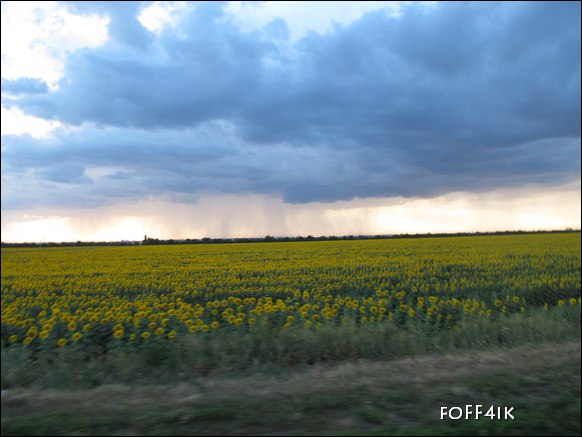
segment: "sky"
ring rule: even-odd
[[[155,238],[247,237],[309,235],[340,235],[559,229],[581,227],[581,2],[25,2],[2,2],[1,18],[1,127],[1,182],[2,242],[141,240],[145,235]]]

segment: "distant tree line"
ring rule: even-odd
[[[209,238],[207,237],[199,239],[165,239],[151,238],[146,235],[142,241],[136,240],[132,240],[89,242],[84,241],[68,242],[62,242],[34,243],[30,242],[22,243],[8,243],[2,242],[0,247],[49,247],[104,246],[121,246],[154,245],[195,244],[210,244],[284,242],[359,240],[384,239],[426,238],[445,237],[481,236],[494,235],[536,234],[580,232],[581,231],[569,228],[564,230],[512,231],[480,232],[438,233],[427,233],[383,235],[358,235],[336,236],[315,236],[276,237],[268,235],[264,237],[254,238]]]

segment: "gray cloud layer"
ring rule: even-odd
[[[281,197],[288,202],[330,201],[379,196],[432,196],[454,191],[479,191],[532,184],[557,184],[580,179],[580,3],[443,3],[434,8],[417,5],[404,7],[400,17],[391,17],[383,11],[370,12],[355,22],[324,35],[310,33],[292,47],[284,21],[278,19],[261,31],[243,33],[228,19],[219,3],[201,3],[186,16],[178,32],[166,30],[158,38],[143,28],[135,18],[140,6],[134,2],[74,4],[77,13],[97,10],[110,16],[110,41],[103,47],[71,53],[58,91],[47,92],[31,81],[2,82],[2,92],[18,93],[20,98],[3,103],[16,105],[27,113],[81,127],[73,130],[57,130],[51,139],[37,140],[27,136],[2,138],[2,208],[15,208],[38,204],[74,206],[103,204],[123,199],[156,196],[190,202],[200,193],[262,193]],[[110,171],[94,173],[91,169],[110,167]]]

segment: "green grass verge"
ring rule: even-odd
[[[485,351],[469,351],[450,354],[435,354],[391,360],[356,360],[339,363],[320,363],[285,371],[281,369],[216,374],[194,378],[187,383],[115,385],[105,385],[91,389],[67,390],[28,388],[10,388],[2,395],[2,435],[580,435],[581,344],[579,340],[558,344],[550,343]],[[440,406],[462,406],[466,404],[478,404],[514,407],[515,420],[439,420]]]

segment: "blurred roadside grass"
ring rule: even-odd
[[[261,368],[237,372],[217,372],[208,376],[194,376],[187,381],[162,384],[108,384],[88,389],[41,388],[37,386],[10,388],[2,395],[2,435],[444,435],[580,435],[580,361],[581,345],[579,339],[562,343],[543,343],[490,350],[422,355],[391,360],[356,360],[319,363],[309,366]],[[477,404],[514,407],[515,421],[503,421],[486,419],[462,421],[439,420],[440,406],[460,406]]]

